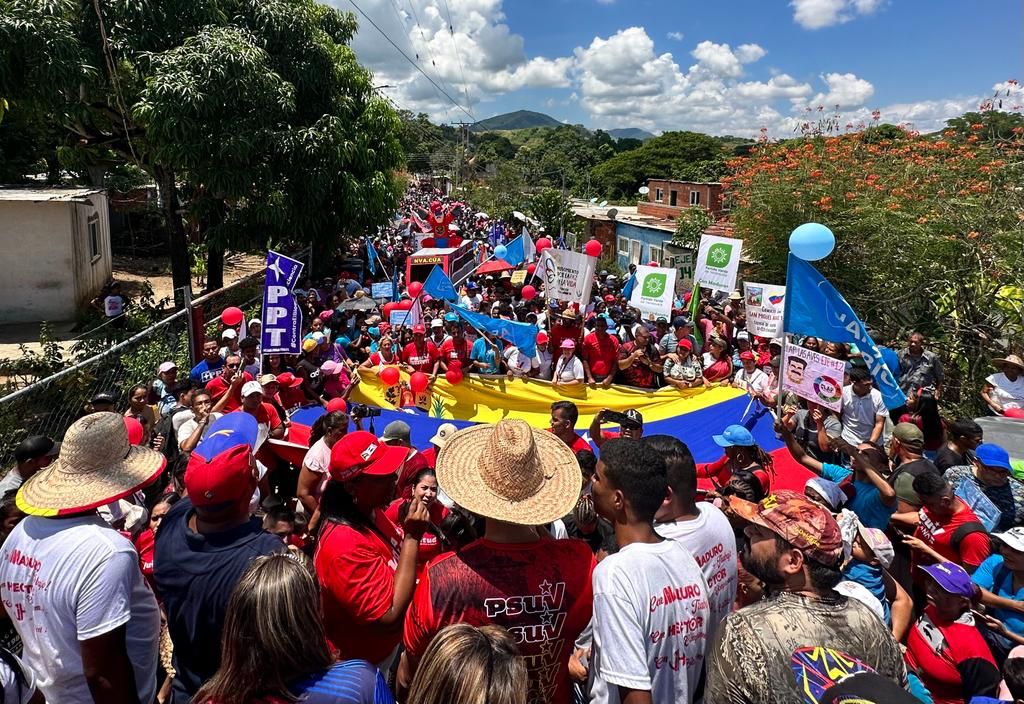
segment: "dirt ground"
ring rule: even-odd
[[[158,303],[165,298],[169,300],[173,298],[173,289],[169,261],[165,258],[146,258],[113,256],[113,279],[122,283],[122,292],[132,299],[138,299],[144,291],[144,284],[148,281],[153,290],[154,301]],[[19,344],[24,344],[31,350],[38,350],[39,323],[26,323],[0,326],[0,360],[20,357]],[[265,264],[265,257],[257,254],[237,254],[229,254],[225,261],[224,284],[228,285],[260,270]],[[67,341],[66,348],[81,333],[74,330],[77,321],[56,321],[49,324],[57,340]],[[197,296],[205,285],[205,281],[193,280],[193,292]]]

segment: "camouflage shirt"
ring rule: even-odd
[[[846,675],[871,670],[906,687],[907,673],[900,649],[887,627],[866,607],[856,601],[834,594],[825,598],[813,598],[785,592],[730,614],[725,620],[709,653],[704,704],[790,704],[817,702],[826,688]]]

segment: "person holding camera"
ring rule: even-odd
[[[606,408],[595,415],[589,429],[589,433],[595,444],[599,450],[606,441],[619,438],[638,440],[643,436],[643,415],[635,409],[629,409],[623,413],[612,411]],[[621,431],[610,431],[602,430],[601,425],[607,423],[618,423]]]
[[[634,340],[623,343],[619,348],[618,357],[618,367],[621,383],[639,388],[650,389],[656,388],[663,368],[660,353],[657,346],[653,342],[651,333],[641,324],[637,324],[633,330]]]

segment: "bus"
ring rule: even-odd
[[[464,241],[458,247],[450,248],[423,248],[407,257],[406,266],[406,283],[425,281],[435,265],[439,265],[451,281],[457,286],[474,271],[477,265],[474,243],[470,241]]]

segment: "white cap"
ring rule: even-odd
[[[431,328],[444,328],[444,323],[441,318],[434,318],[431,323]]]
[[[222,339],[235,339],[237,336],[237,332],[232,328],[226,328],[221,334]]]
[[[1024,527],[1014,527],[1004,532],[992,534],[992,537],[1001,541],[1013,550],[1020,552],[1024,552]]]
[[[158,369],[158,373],[165,373],[173,369],[177,369],[176,364],[172,361],[167,361],[160,364]]]
[[[254,393],[258,393],[263,394],[264,392],[262,385],[257,381],[247,381],[242,388],[242,398],[246,397]]]

